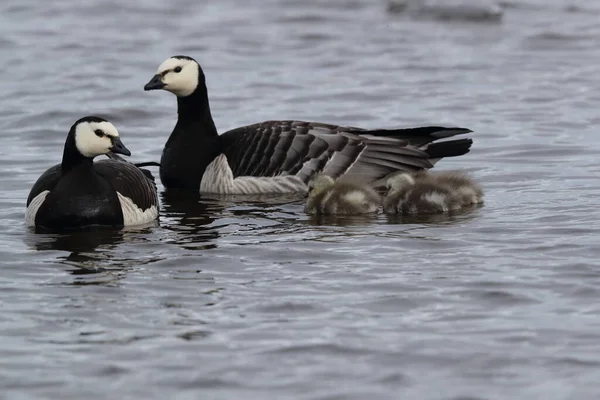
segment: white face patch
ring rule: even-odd
[[[197,89],[199,74],[198,65],[195,61],[187,59],[170,58],[166,60],[158,67],[157,74],[162,75],[162,81],[165,85],[162,89],[169,91],[179,97],[185,97],[190,95]]]
[[[112,144],[111,138],[116,138],[120,136],[116,128],[109,122],[105,121],[103,122],[81,122],[76,126],[75,135],[75,143],[78,150],[83,156],[91,158],[99,155],[106,154],[110,151]]]

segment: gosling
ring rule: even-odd
[[[307,214],[315,215],[362,214],[376,213],[379,209],[382,200],[379,194],[373,189],[369,187],[347,182],[337,182],[329,176],[325,175],[318,175],[308,185],[309,189],[307,202],[304,209]]]
[[[480,186],[464,174],[457,172],[448,172],[432,174],[426,171],[420,171],[412,174],[406,173],[397,175],[388,179],[387,184],[389,191],[383,202],[384,213],[409,215],[420,214],[436,214],[455,211],[465,207],[483,202],[483,192]]]

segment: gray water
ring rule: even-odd
[[[502,19],[488,20],[389,11],[386,3],[366,0],[273,0],[257,3],[229,0],[216,2],[143,0],[134,2],[4,0],[0,6],[0,140],[0,260],[0,398],[5,399],[507,399],[594,399],[600,395],[600,266],[598,260],[600,173],[600,6],[595,1],[527,0],[504,3]],[[60,161],[64,140],[71,124],[83,115],[98,114],[114,122],[136,161],[157,160],[176,119],[174,95],[164,92],[145,92],[141,89],[166,57],[183,53],[199,59],[206,73],[214,119],[220,131],[268,119],[299,119],[367,127],[457,125],[474,129],[472,151],[465,156],[441,161],[436,170],[458,169],[470,172],[486,189],[485,206],[455,216],[424,219],[358,218],[310,219],[296,200],[239,202],[161,198],[161,226],[114,232],[61,235],[36,234],[24,226],[24,204],[30,188],[44,169]]]

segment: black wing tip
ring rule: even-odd
[[[430,158],[434,158],[453,157],[460,156],[469,153],[473,142],[471,138],[462,139],[447,141],[440,142],[431,144],[427,147],[426,151]]]
[[[449,128],[444,128],[440,130],[447,131],[455,131],[456,133],[455,132],[456,135],[461,134],[473,133],[474,131],[468,128],[456,127],[447,127]]]
[[[398,136],[411,136],[430,137],[434,139],[444,138],[473,132],[471,129],[460,127],[428,126],[424,126],[420,127],[405,128],[389,129],[374,129],[363,131],[356,131],[357,134],[369,134],[375,136],[391,136],[389,137]]]

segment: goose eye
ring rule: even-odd
[[[183,69],[179,66],[178,66],[174,68],[174,72],[177,73],[181,72],[182,70]]]
[[[93,132],[99,137],[100,137],[104,136],[104,132],[102,130],[98,129],[97,129]]]

